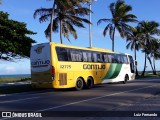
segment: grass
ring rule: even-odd
[[[137,75],[136,78],[137,79],[149,78],[154,77],[160,77],[160,73],[159,73],[156,75],[154,75],[151,73],[146,72],[144,76],[143,75],[142,77],[140,72],[138,77]]]
[[[0,86],[0,95],[7,94],[17,93],[26,92],[36,91],[43,90],[39,88],[34,88],[30,85],[32,84],[26,84],[24,85],[18,85],[4,86]]]
[[[33,91],[34,90],[31,85],[14,85],[12,86],[0,86],[0,94],[6,94],[13,93],[22,92]]]
[[[5,94],[15,93],[26,92],[38,90],[39,89],[36,89],[32,88],[31,84],[26,84],[24,85],[14,85],[4,86],[0,86],[0,95]],[[0,84],[7,83],[22,82],[31,81],[31,78],[30,77],[24,78],[26,77],[21,78],[23,77],[14,77],[10,78],[12,77],[6,78],[4,78],[0,77]]]
[[[1,78],[0,76],[0,84],[3,83],[17,82],[30,81],[32,79],[30,77],[26,78],[17,77],[9,78]]]

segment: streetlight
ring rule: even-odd
[[[91,29],[92,25],[90,23],[89,25],[89,38],[90,48],[92,48],[92,33]],[[90,0],[89,4],[88,2],[89,6],[90,11],[93,9],[92,8],[92,3],[98,0]],[[89,20],[91,23],[91,14],[93,13],[90,12],[89,15]]]

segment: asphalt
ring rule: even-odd
[[[93,117],[81,119],[81,118],[78,120],[160,120],[160,87],[158,91],[158,92],[153,95],[140,100],[141,101],[137,101],[134,103],[121,106],[113,110],[116,111],[132,111],[133,117]],[[160,80],[160,77],[155,77],[151,79],[155,80],[154,79]],[[143,79],[142,80],[142,81],[145,80],[149,79],[147,78]]]
[[[116,116],[108,117],[90,117],[80,118],[76,118],[76,120],[160,120],[160,87],[159,90],[154,94],[150,96],[143,98],[145,99],[139,99],[141,100],[134,102],[136,103],[124,104],[122,105],[113,109],[113,112],[121,113],[123,114],[123,112],[127,114],[127,113],[130,114],[130,111],[132,117],[124,117],[120,115],[120,117],[114,117]],[[152,78],[152,80],[160,80],[160,77],[154,77],[156,78]],[[143,79],[140,81],[147,80],[147,78],[146,78],[144,79]],[[66,120],[73,120],[75,119],[71,119],[69,118]],[[55,119],[58,120],[62,120],[59,118]],[[126,115],[126,116],[130,116],[131,115]]]
[[[114,110],[117,111],[132,111],[133,117],[93,117],[81,119],[80,117],[78,120],[160,120],[160,93],[157,94],[153,96],[137,102],[136,103],[125,106],[125,104],[122,108],[122,106]]]

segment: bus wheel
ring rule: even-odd
[[[125,77],[123,83],[124,84],[126,84],[129,79],[128,75],[125,75]]]
[[[94,81],[92,77],[88,77],[87,81],[86,86],[88,89],[92,88],[94,85]]]
[[[76,86],[75,87],[77,91],[78,89],[78,91],[83,89],[83,84],[84,86],[83,79],[82,78],[78,78],[76,82]]]

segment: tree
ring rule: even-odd
[[[30,52],[31,44],[36,42],[32,39],[27,35],[30,35],[37,34],[31,31],[26,28],[26,24],[25,23],[12,20],[8,19],[9,14],[4,12],[0,11],[0,47],[0,59],[2,60],[6,60],[10,61],[15,59],[19,59],[25,57],[25,58],[30,56]]]
[[[70,41],[69,38],[69,32],[76,40],[77,38],[77,34],[75,29],[74,26],[84,28],[84,26],[82,22],[84,22],[90,24],[90,23],[91,22],[86,19],[79,17],[80,16],[88,15],[90,11],[88,8],[76,8],[75,7],[74,12],[70,9],[63,9],[63,7],[59,6],[60,8],[54,10],[54,11],[56,15],[55,19],[53,21],[53,32],[57,32],[59,28],[60,30],[60,38],[61,44],[63,43],[62,36],[62,35],[68,39],[68,41]],[[40,15],[39,21],[42,22],[47,21],[51,16],[52,12],[52,8],[47,9],[45,8],[40,8],[42,9],[37,9],[34,13],[34,17],[35,19],[37,15]],[[46,37],[50,37],[50,25],[48,25],[47,30],[46,28],[45,33]]]
[[[147,52],[148,54],[147,59],[148,59],[152,69],[154,75],[156,75],[155,61],[155,59],[159,59],[160,57],[160,50],[159,52],[160,48],[158,39],[154,38],[152,41],[152,43],[150,45],[146,46],[148,51]],[[151,59],[152,57],[153,59],[152,61]],[[153,64],[152,63],[153,60]]]
[[[62,42],[62,36],[61,38],[62,31],[65,38],[66,36],[69,41],[68,36],[69,31],[76,39],[77,34],[75,33],[75,29],[73,27],[74,23],[77,27],[78,23],[81,27],[84,27],[82,23],[83,22],[89,23],[88,22],[86,19],[78,18],[78,16],[82,16],[86,14],[87,15],[88,13],[86,7],[85,9],[83,8],[82,10],[82,7],[81,3],[88,2],[91,0],[54,0],[53,5],[53,7],[49,9],[41,8],[43,9],[37,9],[34,14],[34,17],[38,15],[42,16],[40,18],[41,23],[42,22],[50,19],[51,17],[50,21],[51,19],[50,23],[45,31],[45,33],[50,39],[50,43],[52,40],[52,31],[54,32],[58,30],[58,26],[57,22],[59,21],[60,28],[60,32],[61,44]],[[69,14],[73,16],[73,15],[76,17],[72,18],[69,18],[70,17]],[[77,13],[77,9],[81,9],[79,12],[80,13]],[[65,17],[68,16],[68,18],[64,18],[62,17]],[[70,19],[66,21],[66,19]],[[70,28],[69,29],[69,30],[66,29]],[[83,13],[82,11],[83,9]],[[76,21],[77,20],[79,21]],[[65,28],[66,27],[68,28]]]
[[[160,59],[160,40],[156,39],[155,38],[154,50],[152,52],[153,60],[153,64],[155,73],[156,73],[155,60],[156,60]]]
[[[126,47],[127,49],[131,48],[129,49],[134,50],[134,58],[136,61],[137,56],[136,58],[136,51],[140,50],[141,46],[141,39],[142,33],[138,27],[131,27],[131,29],[127,32],[126,37],[128,43]],[[136,76],[138,76],[138,72],[137,67],[136,65]]]
[[[158,35],[160,34],[160,30],[158,29],[159,25],[157,22],[153,21],[144,21],[140,22],[138,26],[141,30],[143,33],[143,39],[142,44],[143,44],[142,48],[144,53],[145,53],[145,57],[144,68],[142,74],[142,76],[144,76],[146,68],[146,59],[149,58],[149,54],[150,54],[154,47],[152,46],[154,46],[154,42],[155,38],[154,35]],[[150,63],[150,60],[149,61]]]
[[[124,1],[122,0],[117,0],[117,2],[115,3],[111,3],[109,7],[112,15],[112,18],[108,19],[108,18],[101,19],[96,23],[99,24],[103,21],[104,22],[109,22],[105,28],[103,32],[103,34],[105,37],[107,33],[109,30],[109,34],[112,41],[112,51],[114,51],[114,40],[115,30],[117,29],[120,34],[121,37],[124,38],[126,34],[126,30],[127,31],[131,28],[129,27],[131,26],[126,23],[133,22],[137,22],[136,18],[138,18],[135,15],[127,13],[129,12],[133,9],[132,8],[130,5],[126,5]]]

